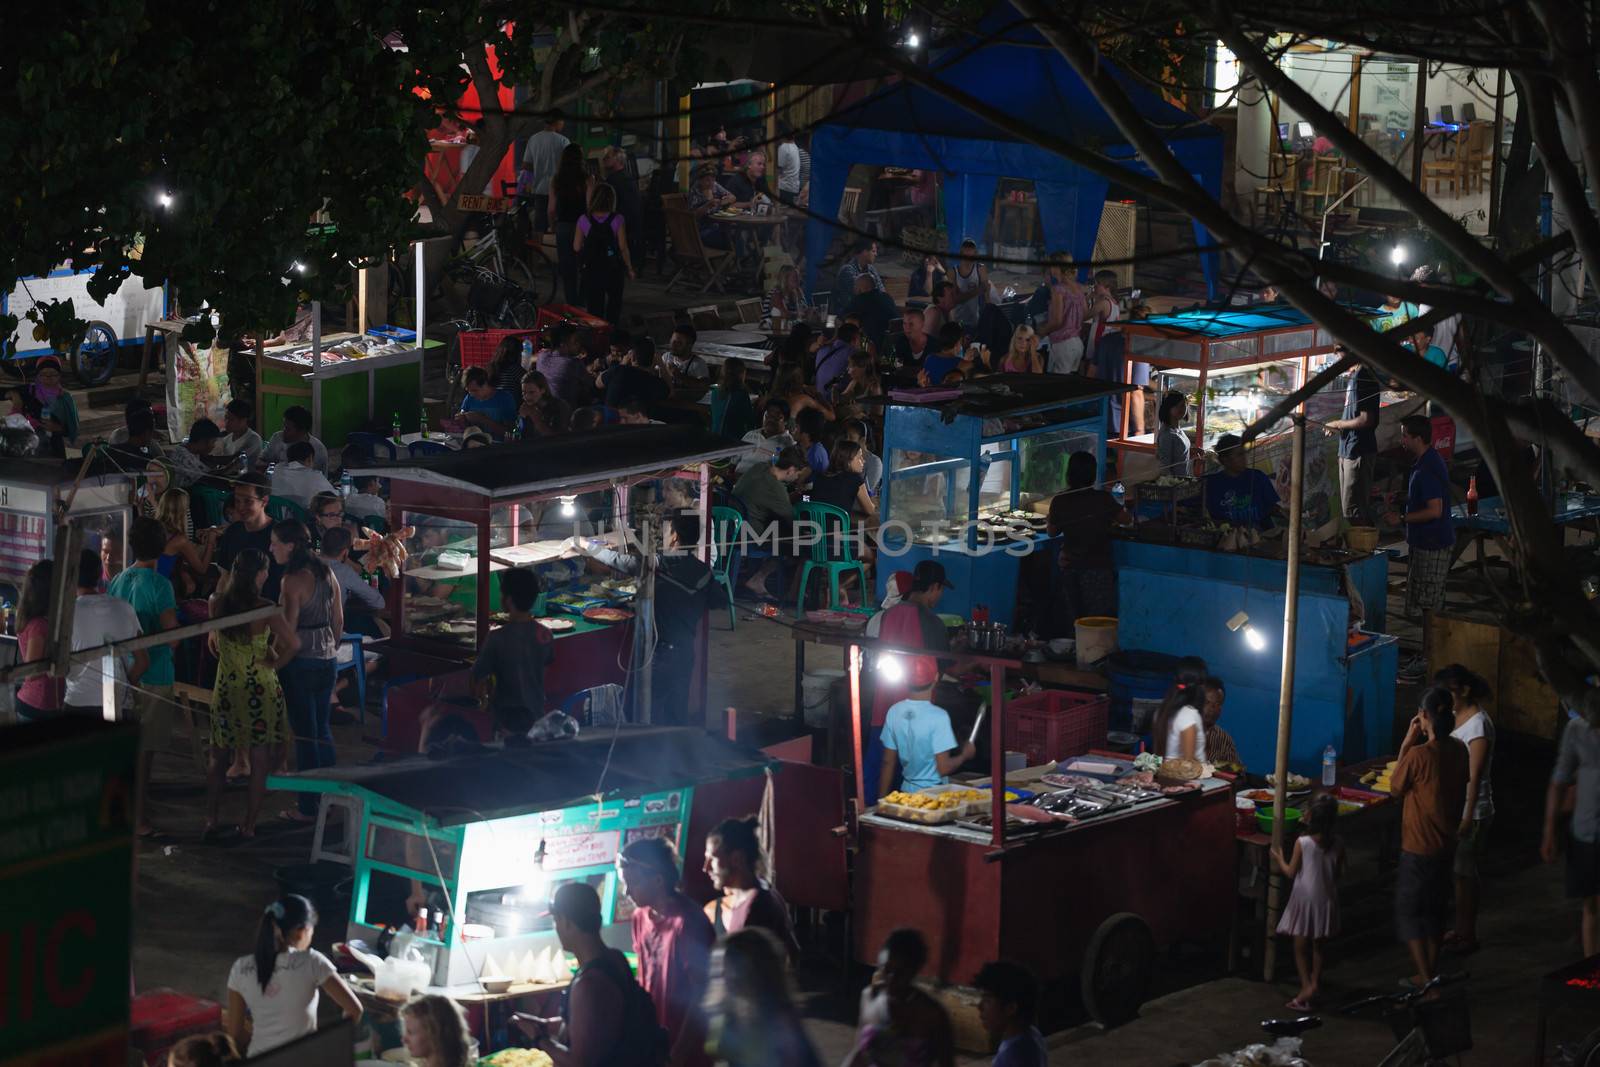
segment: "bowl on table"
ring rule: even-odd
[[[484,991],[493,994],[505,993],[514,983],[515,979],[509,976],[489,975],[482,975],[477,979]]]
[[[1275,810],[1273,807],[1258,807],[1256,811],[1257,826],[1261,833],[1269,835],[1272,833]],[[1302,814],[1300,809],[1292,807],[1285,807],[1284,812],[1285,831],[1286,835],[1293,834],[1296,830]]]

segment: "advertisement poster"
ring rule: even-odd
[[[228,372],[228,350],[217,346],[201,349],[174,336],[169,339],[176,347],[169,359],[169,373],[167,377],[167,429],[170,441],[180,442],[186,438],[193,423],[201,417],[209,418],[221,426],[223,422],[223,409],[230,394]]]

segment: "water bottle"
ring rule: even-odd
[[[1337,755],[1333,746],[1329,743],[1324,750],[1322,760],[1322,785],[1330,789],[1336,784],[1337,762]]]
[[[534,351],[533,345],[531,337],[525,335],[522,340],[521,347],[521,355],[520,359],[523,370],[526,371],[530,369],[533,363]]]
[[[340,490],[342,497],[349,498],[353,493],[353,478],[348,469],[344,469],[341,475]]]
[[[3,623],[3,633],[7,635],[14,635],[15,607],[9,599],[0,600],[0,623]]]
[[[1120,480],[1112,486],[1111,493],[1119,508],[1124,505],[1125,491],[1125,486]]]
[[[242,451],[238,456],[238,468],[241,475],[249,472],[250,466],[247,453]]]

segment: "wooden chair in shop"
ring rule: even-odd
[[[864,562],[856,557],[851,535],[852,519],[850,514],[829,504],[812,501],[794,505],[794,519],[798,528],[802,522],[812,524],[809,528],[818,532],[808,550],[808,557],[802,566],[795,612],[797,618],[803,616],[810,578],[813,572],[819,570],[827,574],[829,586],[828,609],[839,610],[843,605],[840,590],[840,577],[853,572],[859,579],[861,596],[865,596],[868,581]]]
[[[719,307],[715,304],[686,308],[689,322],[696,330],[707,329],[720,329],[723,323]]]
[[[1293,154],[1274,152],[1268,156],[1268,172],[1265,183],[1254,191],[1252,206],[1254,210],[1254,221],[1259,224],[1270,217],[1276,217],[1293,197],[1296,185],[1296,158]]]
[[[1493,127],[1489,122],[1471,122],[1463,133],[1457,150],[1458,174],[1464,195],[1471,195],[1476,189],[1484,186],[1492,172],[1493,154],[1491,150]]]
[[[722,275],[735,260],[731,251],[719,249],[708,249],[701,238],[698,219],[687,209],[687,198],[682,194],[668,194],[662,198],[664,216],[673,259],[679,266],[664,288],[668,293],[688,274],[704,274],[706,280],[698,291],[704,294],[713,288],[723,293]]]
[[[742,324],[758,324],[761,318],[762,298],[758,297],[740,299],[735,301],[735,308],[738,318],[738,322]]]
[[[1312,163],[1311,179],[1306,189],[1299,192],[1302,213],[1315,217],[1320,216],[1327,206],[1342,195],[1345,169],[1342,157],[1330,156],[1314,156]]]
[[[1436,158],[1424,161],[1422,165],[1422,179],[1426,190],[1432,195],[1438,195],[1442,182],[1450,183],[1452,198],[1459,197],[1462,191],[1462,177],[1460,161],[1460,154],[1463,146],[1457,137],[1448,134],[1440,136]]]

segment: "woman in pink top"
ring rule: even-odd
[[[1008,351],[999,368],[1002,373],[1011,373],[1036,374],[1044,372],[1044,361],[1039,349],[1037,334],[1031,326],[1024,324],[1017,327],[1012,335]]]
[[[609,184],[597,185],[590,197],[589,211],[577,220],[572,246],[581,270],[580,294],[587,311],[614,324],[619,323],[625,279],[635,277],[629,252],[625,221],[616,210],[616,192]]]
[[[53,568],[52,560],[45,559],[35,563],[26,574],[17,615],[18,661],[24,663],[45,658]],[[19,688],[16,699],[18,719],[25,722],[57,717],[61,712],[65,680],[42,674],[28,677]]]
[[[1081,334],[1087,308],[1087,302],[1081,286],[1070,274],[1071,267],[1066,253],[1057,253],[1048,269],[1047,277],[1051,292],[1048,323],[1044,329],[1050,348],[1047,370],[1051,373],[1062,374],[1077,372],[1084,353],[1084,343]]]

